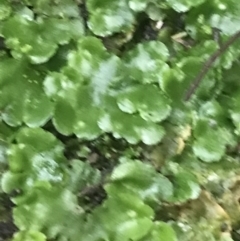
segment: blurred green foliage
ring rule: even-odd
[[[5,237],[14,241],[42,241],[46,240],[73,241],[180,241],[231,240],[236,239],[240,226],[239,187],[240,162],[239,158],[240,116],[239,67],[240,41],[235,41],[210,69],[190,101],[184,102],[184,96],[192,82],[208,59],[227,39],[240,30],[239,5],[238,0],[163,0],[111,0],[106,1],[88,0],[1,0],[0,9],[0,200],[5,200],[1,197],[6,194],[14,204],[13,208],[1,202],[0,234],[2,220],[14,223],[18,230]],[[12,208],[12,217],[8,212]]]

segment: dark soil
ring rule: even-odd
[[[1,194],[0,199],[1,208],[3,208],[3,212],[6,213],[7,219],[5,221],[1,221],[0,224],[0,241],[10,239],[17,230],[17,228],[14,224],[12,218],[12,212],[13,204],[10,199],[6,194]]]
[[[16,226],[14,225],[12,220],[7,221],[9,222],[0,222],[0,241],[6,240],[11,238],[13,235],[17,230]]]

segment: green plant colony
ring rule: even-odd
[[[44,241],[48,240],[71,241],[191,241],[237,240],[240,226],[239,187],[240,162],[238,145],[240,134],[240,100],[239,61],[240,47],[238,39],[229,45],[224,54],[218,56],[188,101],[184,101],[184,97],[198,74],[211,56],[240,29],[240,5],[238,0],[120,0],[85,0],[0,0],[0,132],[1,200],[11,199],[14,206],[12,210],[13,221],[16,226],[10,239],[14,241]],[[10,212],[1,206],[1,222],[9,222]]]

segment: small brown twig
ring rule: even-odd
[[[107,175],[111,172],[109,171],[105,171],[102,175],[98,183],[87,186],[82,189],[78,194],[79,197],[82,197],[94,194],[95,193],[102,189],[105,184],[109,183],[108,177]]]
[[[100,182],[101,183],[97,183],[97,184],[85,187],[78,195],[79,196],[84,197],[82,196],[87,196],[93,194],[101,189],[104,183]]]
[[[226,42],[222,44],[221,48],[214,52],[203,66],[199,73],[193,81],[192,85],[190,87],[187,91],[185,96],[184,101],[188,101],[194,93],[200,84],[204,77],[210,69],[219,56],[221,56],[228,48],[230,46],[239,38],[240,38],[240,31],[237,31],[236,33],[229,38]]]

